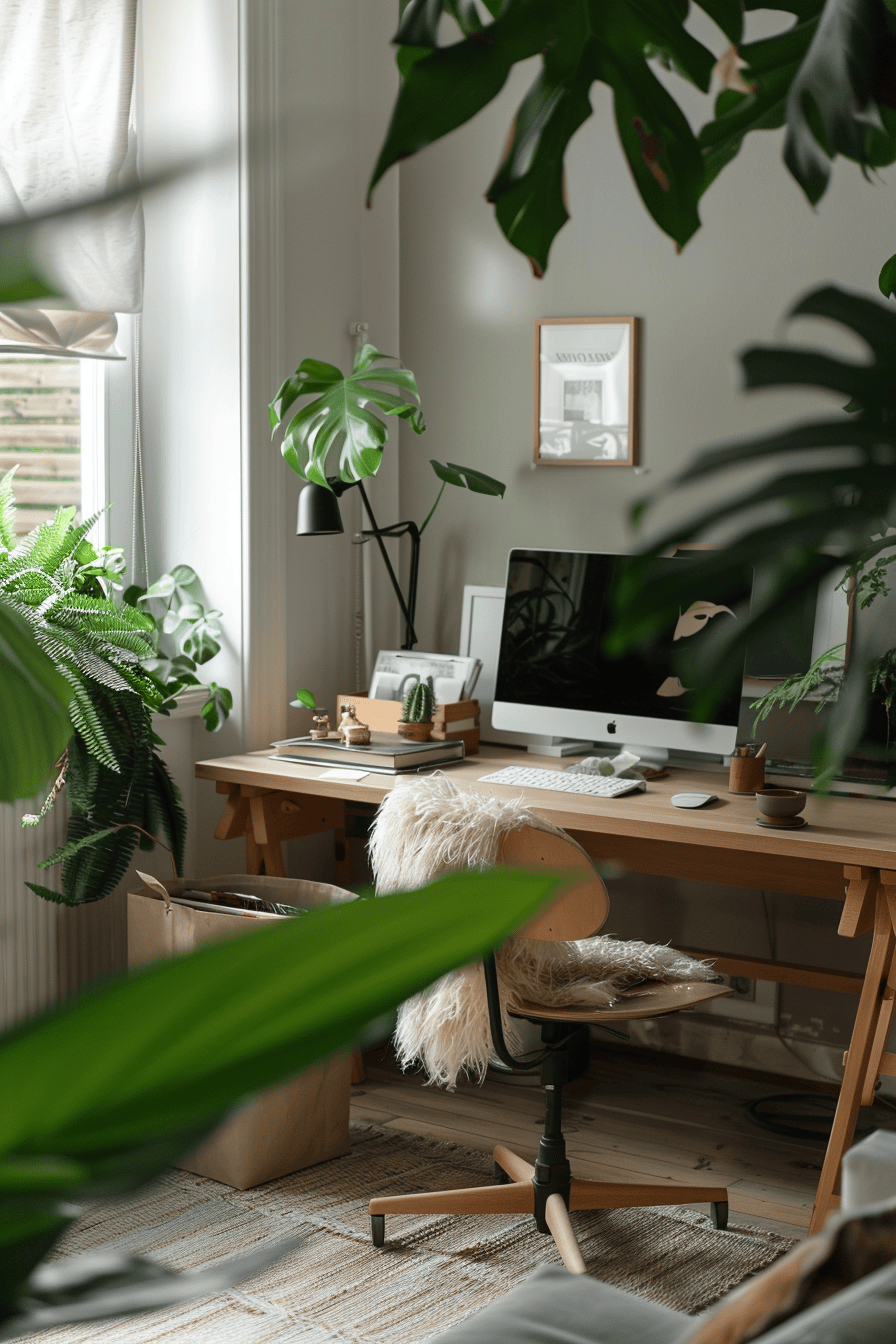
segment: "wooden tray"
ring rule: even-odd
[[[463,740],[467,756],[479,751],[480,735],[479,723],[480,709],[478,700],[471,700],[437,705],[434,710],[432,739],[437,740]],[[342,694],[337,696],[334,728],[338,727],[344,706],[349,703],[354,705],[357,718],[375,731],[396,732],[402,706],[400,701],[371,700],[363,692],[355,694]]]

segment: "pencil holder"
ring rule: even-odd
[[[753,794],[764,785],[765,779],[764,769],[765,765],[765,757],[747,756],[732,756],[730,764],[729,785],[729,792],[740,794]]]

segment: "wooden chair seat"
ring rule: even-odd
[[[729,996],[732,991],[725,985],[708,982],[690,982],[670,983],[650,981],[625,991],[614,1005],[609,1008],[564,1006],[558,1008],[526,1001],[510,1000],[507,1010],[510,1016],[538,1022],[564,1021],[593,1024],[650,1018],[695,1007],[715,999]]]

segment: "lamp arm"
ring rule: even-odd
[[[372,525],[371,534],[377,543],[405,621],[405,642],[402,647],[410,649],[418,641],[413,623],[416,597],[416,576],[419,553],[419,533],[415,524],[396,524],[391,528],[379,529],[362,481],[357,482],[365,509]],[[412,588],[409,592],[409,600],[406,602],[383,542],[383,536],[393,534],[393,529],[399,527],[408,531],[412,539]]]

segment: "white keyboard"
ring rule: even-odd
[[[509,766],[478,778],[480,782],[486,782],[584,795],[610,798],[635,791],[644,791],[646,787],[644,780],[612,776],[567,772],[562,770]]]

